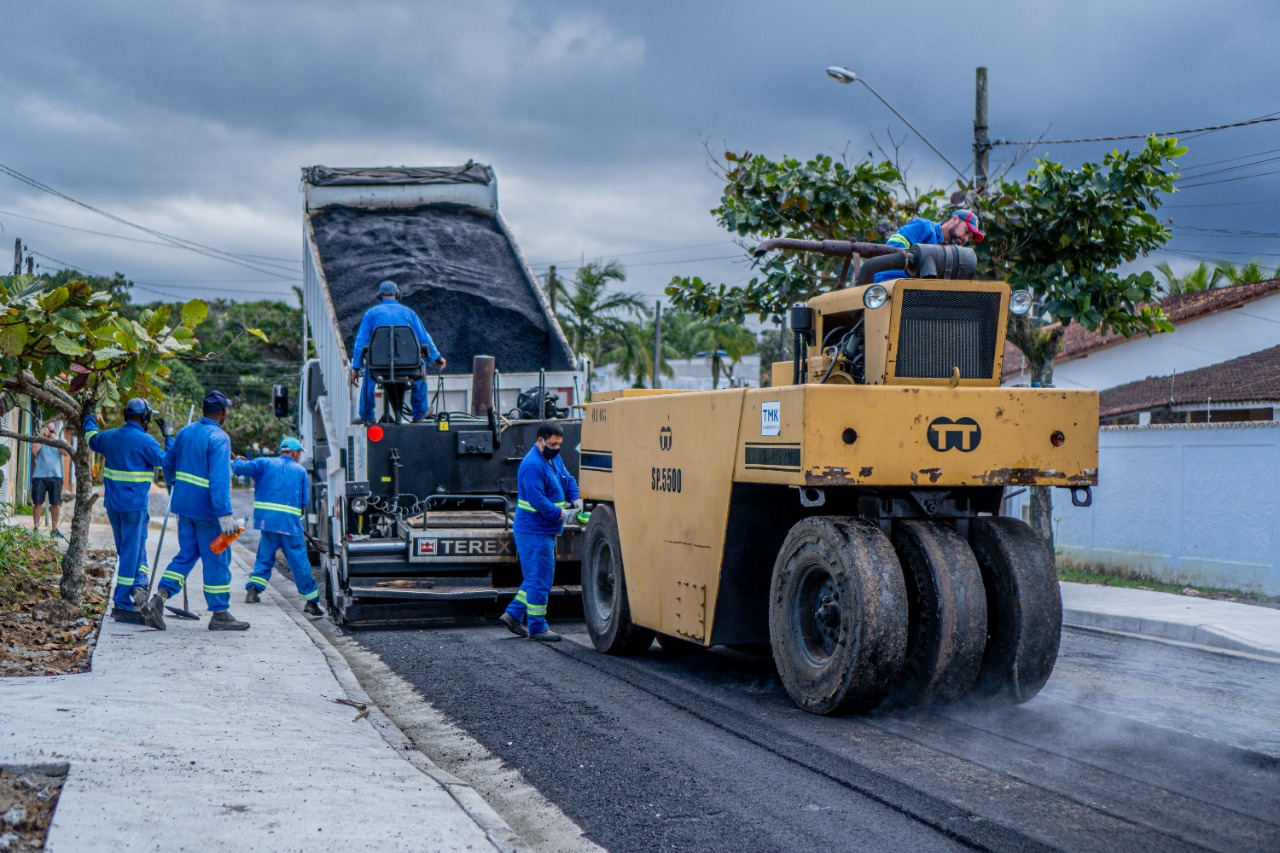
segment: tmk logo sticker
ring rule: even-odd
[[[761,436],[776,436],[780,434],[780,401],[764,402],[761,405]]]
[[[417,541],[417,556],[435,556],[437,552],[437,540],[425,538]]]
[[[659,439],[660,449],[664,451],[670,451],[672,447],[672,429],[668,426],[663,426],[660,430]]]
[[[934,450],[941,452],[956,449],[962,452],[970,452],[979,445],[981,438],[981,429],[975,420],[965,417],[954,420],[944,417],[938,417],[929,424],[927,434],[928,442]]]

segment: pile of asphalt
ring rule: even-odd
[[[553,327],[548,310],[529,279],[514,247],[491,212],[469,208],[426,206],[404,210],[365,210],[338,206],[313,212],[310,217],[331,298],[350,354],[363,313],[374,304],[377,285],[388,278],[400,286],[400,301],[417,312],[448,364],[447,373],[470,373],[473,355],[495,355],[497,369],[507,373],[571,369],[572,355]]]

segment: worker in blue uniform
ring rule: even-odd
[[[118,621],[139,624],[145,623],[141,611],[147,600],[149,581],[145,551],[149,521],[148,497],[157,467],[161,466],[174,443],[172,426],[165,418],[158,418],[157,423],[165,443],[165,451],[146,431],[152,417],[152,409],[142,398],[131,398],[124,407],[124,425],[118,428],[100,432],[95,416],[95,405],[88,401],[83,407],[84,418],[82,432],[91,450],[103,456],[104,503],[111,526],[118,558],[118,568],[111,616]]]
[[[523,458],[517,473],[517,506],[513,529],[522,575],[522,586],[499,620],[513,633],[540,641],[555,642],[562,638],[548,627],[546,619],[548,599],[554,575],[556,538],[562,533],[564,522],[574,517],[581,505],[577,483],[559,457],[564,431],[556,422],[545,421],[537,428],[535,445]]]
[[[246,603],[258,603],[271,578],[278,550],[284,552],[299,595],[304,602],[303,612],[311,618],[324,615],[318,603],[318,588],[307,556],[301,520],[309,501],[309,477],[300,462],[304,447],[296,437],[286,437],[281,441],[279,457],[261,457],[252,461],[239,456],[232,464],[233,474],[252,478],[255,482],[254,501],[254,528],[261,531],[255,564],[246,586]]]
[[[984,239],[977,214],[965,209],[957,209],[951,216],[940,223],[935,223],[922,218],[914,218],[893,233],[886,241],[887,245],[908,249],[915,244],[950,244],[965,245],[971,238],[978,243]],[[873,280],[877,283],[905,277],[906,273],[900,270],[890,270],[876,273]]]
[[[364,313],[355,341],[350,378],[354,386],[363,377],[357,423],[372,423],[375,419],[375,384],[364,363],[364,356],[374,330],[386,326],[410,326],[427,360],[441,371],[446,367],[446,360],[439,352],[416,312],[398,302],[399,289],[395,283],[388,280],[380,283],[377,292],[379,303]],[[419,421],[425,417],[428,409],[428,391],[424,379],[414,380],[411,397],[412,420]]]
[[[202,418],[179,431],[171,451],[166,454],[163,466],[166,482],[172,484],[170,509],[178,518],[178,553],[170,562],[155,593],[143,609],[146,625],[165,631],[164,610],[166,600],[182,589],[197,560],[202,563],[205,600],[211,614],[209,630],[247,630],[250,623],[236,620],[229,611],[230,583],[230,548],[217,555],[209,547],[220,534],[234,537],[240,529],[234,517],[230,498],[231,468],[230,440],[222,427],[231,403],[221,391],[212,391],[203,399]]]

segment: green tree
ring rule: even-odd
[[[1216,271],[1219,275],[1221,280],[1226,282],[1228,286],[1265,281],[1280,276],[1276,271],[1267,270],[1260,262],[1255,259],[1238,266],[1228,261],[1220,261],[1216,266]]]
[[[717,388],[722,374],[727,373],[731,377],[733,369],[742,358],[757,351],[758,343],[755,335],[742,324],[720,320],[703,318],[684,312],[671,312],[664,320],[663,337],[671,343],[679,357],[689,359],[707,356],[713,381],[713,388]]]
[[[161,394],[159,383],[168,375],[170,361],[197,346],[194,330],[209,313],[203,300],[188,301],[176,314],[168,306],[140,312],[135,319],[121,315],[109,289],[95,290],[88,282],[75,279],[59,285],[42,278],[25,275],[0,278],[0,390],[10,398],[21,394],[31,398],[49,416],[59,416],[78,428],[83,419],[82,402],[96,399],[104,410],[117,407],[122,397],[135,396],[157,399]],[[89,445],[83,440],[73,446],[60,437],[31,436],[0,430],[0,436],[57,447],[71,455],[76,474],[76,497],[68,549],[62,561],[61,595],[69,602],[80,603],[85,583],[83,564],[93,500]]]
[[[578,268],[571,289],[563,287],[563,279],[558,279],[562,288],[556,302],[558,319],[574,352],[588,355],[594,363],[605,363],[606,354],[630,347],[636,334],[637,321],[647,317],[649,313],[642,297],[634,293],[610,291],[610,284],[626,282],[625,270],[617,261],[592,261]]]
[[[726,152],[723,163],[713,160],[713,167],[726,183],[719,206],[710,212],[728,232],[749,240],[748,250],[760,241],[772,238],[878,240],[915,215],[938,218],[943,191],[909,192],[900,171],[889,162],[850,164],[823,154],[804,162],[786,157],[775,162],[759,154]],[[764,321],[780,319],[789,306],[837,286],[851,273],[845,260],[807,253],[775,253],[763,259],[750,258],[759,273],[744,285],[711,284],[697,277],[674,277],[666,292],[677,307],[705,317],[738,323],[752,313]]]
[[[1162,246],[1170,233],[1154,216],[1162,195],[1174,190],[1173,161],[1186,152],[1174,140],[1151,137],[1137,153],[1111,151],[1100,164],[1086,163],[1073,170],[1048,160],[1039,161],[1022,182],[1003,179],[985,200],[987,239],[977,247],[984,273],[1031,290],[1037,298],[1037,311],[1009,320],[1009,339],[1026,355],[1034,381],[1051,385],[1053,366],[1066,326],[1075,321],[1089,330],[1131,335],[1172,329],[1154,301],[1160,289],[1152,272],[1120,274],[1117,268]],[[914,214],[938,219],[941,190],[898,196],[906,187],[899,172],[889,163],[848,165],[822,156],[802,164],[788,157],[776,162],[746,154],[727,156],[721,205],[711,212],[727,231],[756,241],[779,236],[806,239],[872,239],[889,231],[877,223],[899,224]],[[676,305],[710,318],[741,320],[747,313],[778,321],[785,307],[842,283],[845,273],[842,260],[813,255],[781,253],[755,262],[763,273],[744,286],[711,285],[696,278],[674,278],[667,291]],[[1034,524],[1047,543],[1053,544],[1048,490],[1036,489],[1032,501]]]
[[[654,361],[655,318],[646,312],[646,320],[642,322],[629,321],[620,327],[612,330],[601,340],[605,348],[600,363],[617,365],[619,374],[632,383],[632,387],[641,388],[652,382]],[[674,371],[667,363],[670,359],[679,358],[680,354],[665,335],[666,317],[662,320],[664,328],[659,369],[664,377],[674,376]]]
[[[1180,276],[1175,273],[1168,262],[1155,263],[1155,268],[1163,280],[1161,287],[1162,297],[1206,291],[1218,287],[1222,279],[1222,271],[1202,261],[1190,271]]]

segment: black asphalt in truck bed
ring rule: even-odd
[[[495,355],[497,369],[506,373],[572,369],[572,356],[562,338],[555,332],[548,310],[526,274],[515,248],[492,213],[483,210],[439,206],[425,206],[404,210],[369,210],[341,207],[326,208],[312,213],[310,219],[330,295],[349,354],[364,311],[374,304],[377,285],[385,279],[398,283],[401,302],[417,312],[441,353],[449,360],[448,373],[470,373],[473,355]]]

